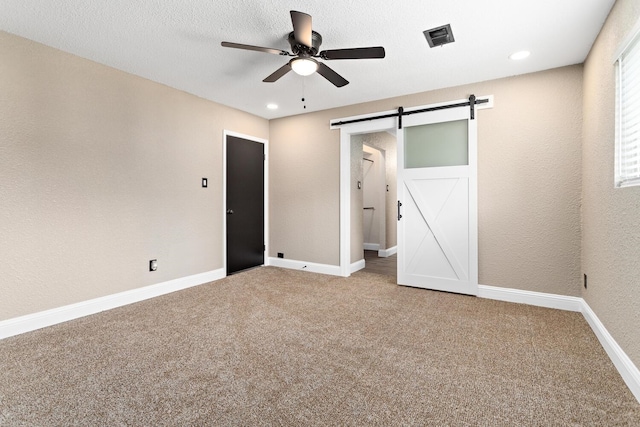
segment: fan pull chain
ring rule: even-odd
[[[303,77],[302,80],[303,85],[302,86],[302,96],[301,100],[303,103],[303,109],[306,109],[305,96],[305,87],[306,77]]]

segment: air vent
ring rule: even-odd
[[[451,28],[450,24],[448,24],[443,26],[427,30],[423,32],[431,48],[454,42],[454,37]]]

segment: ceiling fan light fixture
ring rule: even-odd
[[[385,57],[385,49],[381,46],[326,50],[320,51],[323,36],[312,30],[312,17],[305,13],[291,10],[290,13],[293,27],[293,31],[289,33],[287,39],[291,47],[291,52],[278,49],[228,42],[221,42],[222,47],[248,50],[284,56],[293,58],[261,81],[268,83],[274,83],[293,70],[298,75],[307,76],[316,72],[336,87],[342,87],[350,83],[346,79],[337,73],[323,62],[327,60],[366,59],[381,59]],[[320,58],[324,61],[318,61],[313,58]]]
[[[302,76],[307,76],[312,74],[317,71],[318,67],[317,61],[311,58],[296,58],[291,61],[290,65],[294,72]]]

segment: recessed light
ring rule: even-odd
[[[267,104],[267,108],[271,110],[275,110],[278,109],[278,105],[273,103],[269,103],[271,104]]]
[[[521,60],[526,58],[530,56],[530,52],[528,51],[520,51],[514,53],[509,56],[509,59],[514,60]]]

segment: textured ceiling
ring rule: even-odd
[[[273,118],[542,70],[583,62],[615,0],[458,0],[454,1],[408,0],[401,1],[361,0],[286,1],[212,0],[1,0],[0,5],[0,29],[193,94],[267,118]],[[292,28],[289,10],[297,10],[313,15],[313,29],[323,36],[322,50],[381,45],[386,49],[386,59],[327,61],[327,65],[351,82],[346,87],[337,88],[317,74],[305,78],[290,72],[275,83],[262,83],[263,79],[288,61],[287,57],[221,47],[220,42],[225,41],[291,50],[286,38]],[[450,23],[456,42],[430,50],[422,31]],[[510,54],[523,48],[532,52],[528,59],[517,62],[507,59]],[[266,103],[278,103],[278,111],[267,110]],[[302,96],[307,107],[303,109]]]

